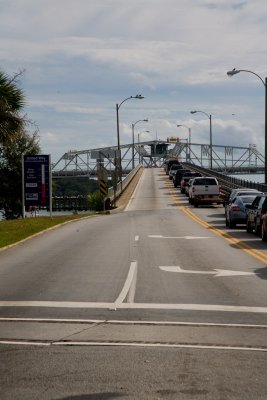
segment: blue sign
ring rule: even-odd
[[[39,207],[49,207],[50,203],[50,155],[24,155],[24,196],[25,206],[28,207],[32,206]]]

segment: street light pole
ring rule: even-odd
[[[135,125],[140,122],[148,122],[148,119],[142,119],[144,120],[139,120],[132,124],[132,169],[136,168],[135,167],[134,156],[134,144],[135,146],[134,131]]]
[[[201,111],[197,110],[199,111],[194,110],[196,111],[191,111],[191,114],[200,113],[202,113],[208,117],[210,122],[210,169],[212,169],[213,162],[212,149],[213,144],[212,143],[212,116],[211,114],[207,114],[207,113],[203,111]]]
[[[264,167],[265,175],[265,183],[267,183],[267,77],[263,80],[260,75],[252,71],[243,69],[238,70],[234,68],[232,71],[228,71],[227,74],[230,77],[241,72],[247,72],[252,74],[258,77],[261,81],[265,87],[265,163]]]
[[[188,140],[188,148],[189,152],[188,157],[189,162],[191,162],[191,128],[185,125],[179,124],[178,123],[177,127],[185,127],[187,128],[189,133]]]
[[[144,99],[144,98],[140,93],[139,95],[133,96],[128,97],[123,100],[120,104],[116,104],[116,110],[117,130],[117,143],[118,157],[117,155],[116,160],[118,163],[119,164],[115,166],[116,175],[115,180],[116,178],[116,185],[117,183],[117,167],[119,167],[119,173],[121,185],[121,192],[122,190],[122,172],[121,153],[120,140],[119,121],[119,110],[122,104],[126,101],[132,99]]]

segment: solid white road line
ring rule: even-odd
[[[0,344],[13,345],[36,346],[88,346],[93,347],[91,346],[127,347],[137,347],[160,348],[179,348],[194,349],[217,350],[245,351],[267,352],[266,348],[249,347],[227,346],[220,345],[216,346],[212,345],[177,344],[169,343],[145,343],[123,342],[83,342],[59,341],[53,342],[23,341],[9,340],[1,341],[0,339]]]
[[[143,347],[150,347],[185,348],[199,349],[220,350],[227,350],[250,351],[254,351],[267,352],[266,348],[240,347],[236,346],[210,345],[204,345],[196,344],[198,345],[190,344],[181,344],[159,343],[142,343],[122,342],[118,343],[118,342],[111,343],[113,342],[53,342],[52,345],[57,345],[62,346],[66,345],[73,346],[120,346]]]
[[[0,317],[0,322],[18,322],[41,323],[55,323],[88,324],[104,324],[127,325],[133,325],[166,326],[181,326],[210,327],[251,328],[266,329],[267,325],[249,324],[233,324],[221,323],[199,322],[175,321],[161,321],[139,320],[122,320],[106,319],[102,320],[80,319],[73,319],[45,318],[29,318],[7,317]]]
[[[34,307],[53,308],[94,309],[114,309],[114,306],[119,309],[140,309],[149,310],[153,309],[160,310],[176,310],[205,311],[226,312],[249,313],[256,313],[267,314],[267,307],[255,306],[238,306],[203,304],[184,304],[154,303],[124,303],[120,302],[127,296],[126,284],[125,287],[118,298],[115,303],[80,302],[39,301],[0,301],[0,307]],[[130,277],[127,284],[130,288]],[[133,279],[133,269],[131,273]]]

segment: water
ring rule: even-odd
[[[265,179],[265,175],[263,174],[237,174],[233,175],[228,175],[237,179],[240,179],[249,181],[259,183],[264,183]]]

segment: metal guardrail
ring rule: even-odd
[[[212,176],[216,177],[222,187],[222,188],[225,193],[225,194],[229,194],[233,188],[239,188],[241,187],[253,189],[257,190],[261,192],[266,192],[267,194],[267,184],[264,184],[250,181],[233,177],[231,177],[222,173],[218,172],[208,169],[202,167],[196,166],[193,164],[187,163],[183,163],[183,165],[197,172],[199,172],[207,176]]]

